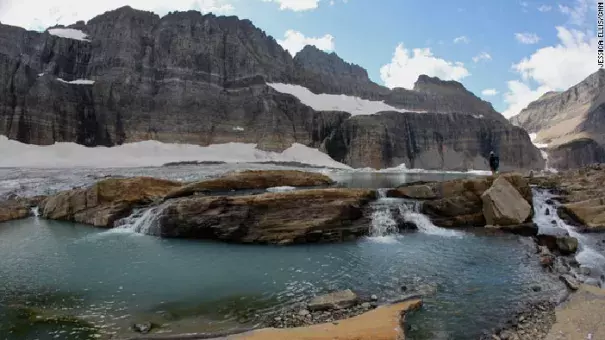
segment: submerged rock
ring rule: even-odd
[[[109,179],[103,180],[87,188],[68,190],[47,198],[39,204],[42,217],[55,220],[62,220],[88,224],[99,227],[111,228],[116,220],[128,216],[137,205],[146,205],[163,196],[176,187],[181,185],[177,182],[147,177],[137,177],[122,179]]]
[[[364,214],[364,207],[375,198],[375,192],[371,190],[351,189],[333,189],[317,189],[243,196],[213,196],[209,197],[199,196],[169,200],[165,202],[157,218],[158,236],[180,238],[213,239],[231,242],[246,243],[265,243],[283,244],[316,242],[334,242],[350,240],[369,234],[368,219]]]
[[[146,322],[142,323],[137,323],[132,325],[133,330],[136,332],[140,333],[145,334],[149,333],[152,329],[152,325],[153,326],[151,322]]]
[[[494,182],[491,187],[482,194],[481,197],[483,204],[483,213],[487,223],[491,225],[503,226],[518,225],[526,221],[531,213],[531,206],[511,184],[503,177],[499,177]]]
[[[339,309],[348,308],[353,306],[357,304],[358,300],[358,296],[352,290],[346,290],[319,296],[312,299],[308,304],[308,309],[311,311],[321,311],[333,309]]]
[[[260,189],[264,189],[276,187],[311,187],[332,185],[334,181],[324,174],[294,170],[250,170],[248,171],[236,172],[228,174],[222,177],[188,184],[173,190],[166,195],[166,199],[190,196],[196,193],[201,192],[207,193],[212,192],[225,192],[235,190]]]
[[[563,281],[568,288],[574,291],[578,290],[580,287],[580,283],[572,276],[568,274],[565,274],[560,276],[561,281]]]

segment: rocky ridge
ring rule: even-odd
[[[347,63],[334,54],[327,54],[311,47],[306,48],[293,58],[271,37],[248,21],[191,11],[171,13],[163,17],[125,6],[69,27],[81,30],[88,35],[88,40],[71,39],[0,24],[0,134],[25,143],[47,145],[56,142],[74,142],[87,146],[110,146],[151,139],[164,142],[206,145],[229,142],[255,143],[262,150],[282,151],[295,142],[323,150],[336,160],[360,167],[385,168],[405,163],[417,167],[461,170],[488,168],[485,159],[491,150],[499,151],[503,168],[542,169],[544,162],[524,131],[511,125],[487,103],[482,101],[456,82],[443,82],[435,78],[420,77],[414,90],[396,89],[391,91],[372,82],[361,67]],[[335,93],[382,101],[401,109],[427,111],[421,115],[415,113],[388,113],[350,119],[349,112],[315,111],[291,95],[278,92],[267,86],[265,82],[279,82],[303,85],[317,93]],[[381,155],[370,159],[368,154]]]
[[[532,103],[520,113],[510,119],[512,123],[522,127],[530,133],[537,133],[536,142],[549,145],[546,149],[549,157],[549,167],[561,169],[579,168],[590,164],[605,162],[605,99],[605,70],[600,70],[594,73],[578,84],[563,92],[548,92]]]

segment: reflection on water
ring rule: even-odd
[[[350,288],[366,294],[377,294],[384,302],[413,292],[416,287],[429,284],[437,287],[436,295],[427,297],[424,309],[415,316],[415,324],[422,328],[438,329],[454,338],[476,334],[482,329],[492,326],[518,303],[550,294],[561,287],[559,282],[550,282],[541,272],[528,253],[532,248],[522,244],[517,237],[482,237],[478,236],[448,237],[418,233],[363,240],[351,243],[284,247],[235,245],[207,242],[162,239],[136,234],[114,233],[78,225],[33,219],[4,223],[0,229],[0,274],[3,284],[0,288],[0,304],[35,306],[77,316],[103,327],[105,333],[128,333],[132,321],[150,321],[168,324],[166,331],[225,330],[242,324],[253,325],[273,310],[324,292]],[[531,285],[541,285],[542,292],[532,292]],[[12,335],[0,334],[0,338],[21,339]],[[60,332],[58,338],[70,339]]]

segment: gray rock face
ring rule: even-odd
[[[549,157],[549,166],[561,169],[576,168],[595,163],[605,162],[605,89],[605,70],[599,70],[565,92],[549,92],[536,101],[532,103],[518,115],[510,119],[512,123],[522,127],[531,133],[537,133],[537,142],[550,144],[547,150]]]
[[[151,139],[164,142],[206,145],[229,142],[256,143],[262,150],[281,151],[295,142],[327,151],[330,156],[354,166],[386,167],[405,162],[409,166],[437,169],[487,169],[485,158],[492,149],[500,152],[502,168],[543,168],[543,162],[523,131],[512,126],[487,103],[482,101],[456,82],[443,82],[435,78],[420,77],[414,90],[396,89],[392,91],[372,82],[363,68],[345,62],[337,56],[307,46],[294,59],[272,38],[248,21],[232,17],[218,17],[193,11],[170,13],[162,18],[152,13],[123,7],[71,26],[88,34],[89,41],[69,39],[0,24],[0,134],[25,143],[44,145],[60,142],[74,142],[87,146],[110,146]],[[276,92],[265,82],[279,82],[303,85],[317,93],[337,93],[384,101],[398,108],[430,112],[422,115],[393,113],[349,119],[350,114],[343,112],[317,112],[290,95]],[[94,80],[94,85],[68,83],[78,79]]]

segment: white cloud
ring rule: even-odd
[[[537,8],[539,10],[537,11],[544,12],[548,12],[552,10],[552,6],[548,5],[544,5],[544,4],[542,5]]]
[[[471,59],[476,63],[477,63],[481,61],[487,61],[492,60],[492,58],[490,54],[486,52],[481,52],[481,53]]]
[[[287,30],[284,35],[284,40],[278,40],[278,42],[282,47],[290,52],[290,54],[294,55],[304,48],[307,45],[312,45],[322,50],[327,51],[333,51],[335,46],[334,45],[334,38],[331,34],[327,34],[322,37],[307,37],[300,32],[292,30]]]
[[[522,79],[508,82],[508,92],[504,97],[508,107],[504,115],[509,117],[517,114],[531,102],[535,100],[548,91],[555,91],[566,90],[570,87],[580,82],[599,68],[595,60],[594,46],[596,46],[596,38],[577,30],[572,30],[562,27],[557,27],[559,44],[539,49],[530,56],[513,65],[513,69],[520,74]],[[533,89],[528,85],[530,82],[537,83],[537,88]]]
[[[453,42],[457,44],[459,43],[463,43],[467,44],[471,41],[470,40],[468,37],[464,36],[459,36],[454,39]]]
[[[265,2],[273,2],[279,4],[281,10],[304,11],[316,9],[319,5],[319,0],[262,0]]]
[[[67,25],[72,24],[79,20],[88,20],[107,11],[128,5],[137,9],[152,11],[162,16],[170,11],[181,10],[198,10],[204,13],[211,12],[219,14],[231,13],[235,7],[227,0],[172,0],[168,2],[161,0],[113,0],[97,1],[63,0],[44,1],[34,0],[0,0],[4,4],[0,9],[0,21],[5,24],[14,25],[36,30],[42,30],[57,24]]]
[[[416,48],[411,51],[405,48],[403,44],[399,44],[396,48],[394,54],[390,63],[383,66],[380,70],[381,78],[386,86],[390,88],[399,87],[412,88],[419,75],[424,74],[446,80],[459,80],[470,75],[468,71],[461,62],[451,62],[434,56],[429,48]]]
[[[596,10],[597,0],[575,0],[575,4],[572,6],[568,6],[559,4],[559,11],[564,14],[569,16],[569,22],[574,25],[582,26],[587,25],[588,15],[591,11]]]
[[[529,33],[525,32],[527,33],[515,33],[515,37],[517,41],[523,44],[535,44],[539,42],[540,38],[537,34],[533,33]]]
[[[481,92],[483,96],[494,96],[498,94],[499,93],[496,89],[490,88],[491,89],[486,89]]]

